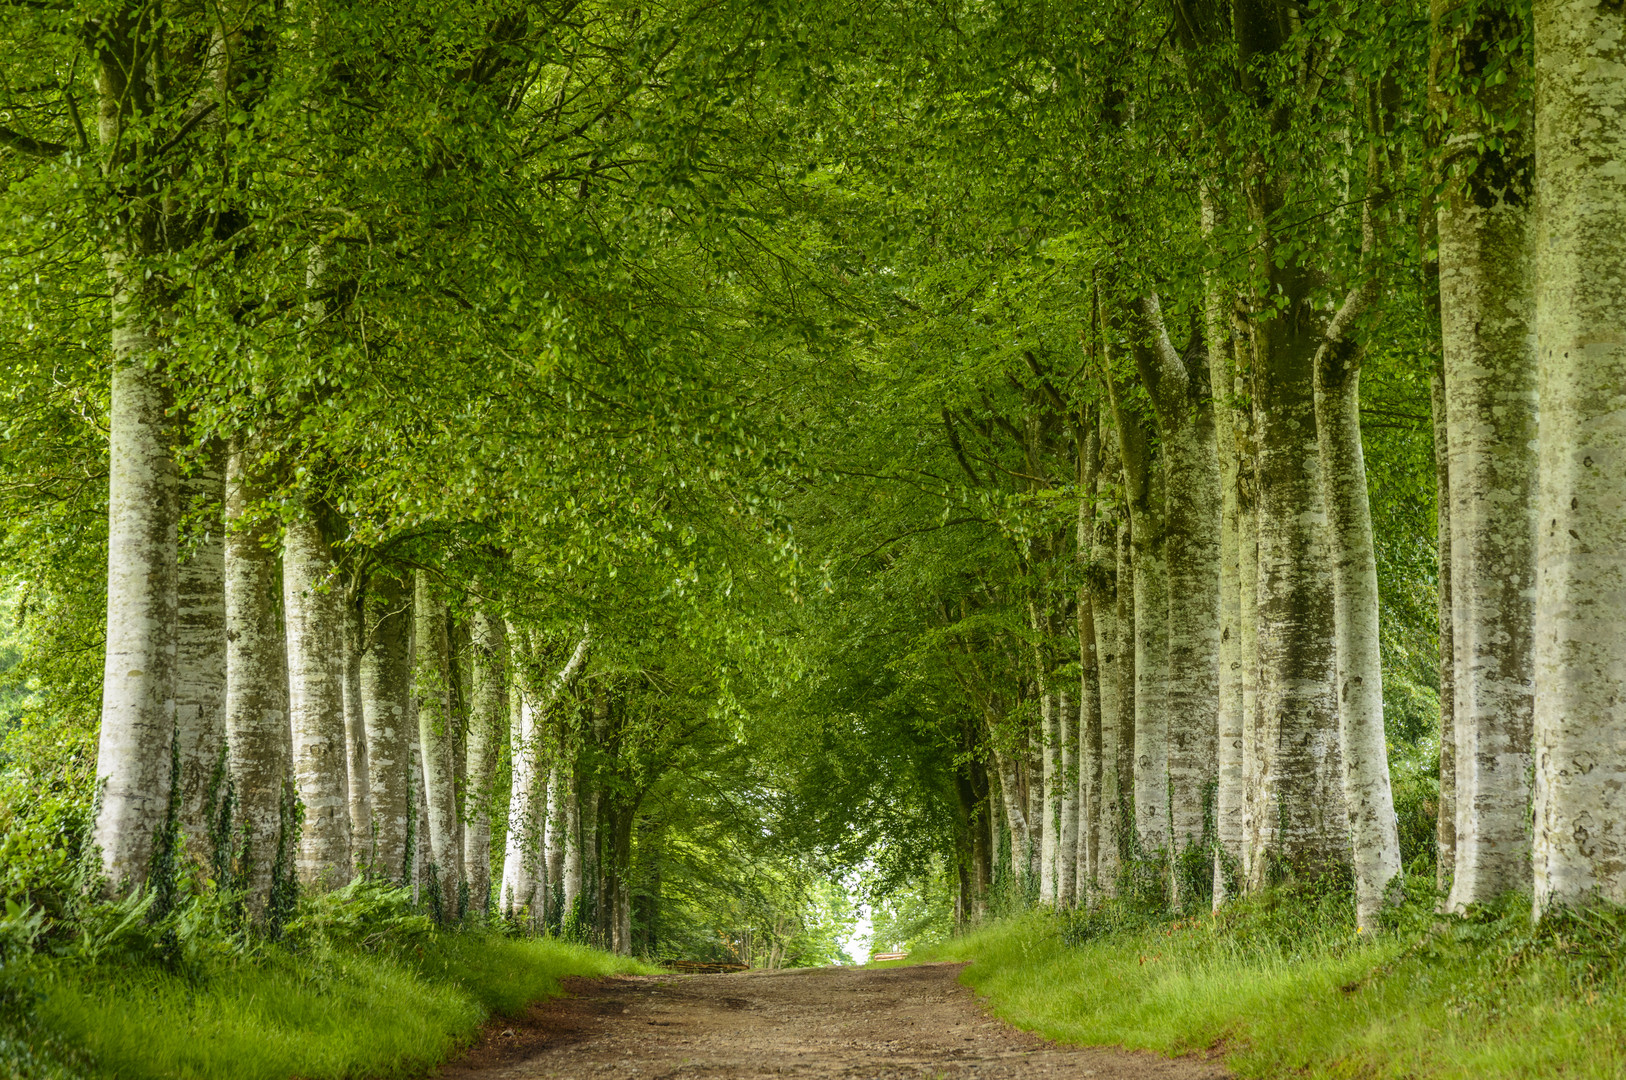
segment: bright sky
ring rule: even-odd
[[[871,908],[866,904],[861,902],[858,906],[858,917],[849,936],[842,944],[842,948],[852,959],[855,964],[861,965],[867,963],[873,948],[873,926]],[[859,879],[856,875],[841,883],[850,896],[861,895]],[[870,865],[867,859],[863,869],[868,870]]]
[[[843,944],[843,948],[856,964],[862,965],[868,962],[873,943],[871,939],[873,928],[870,907],[866,904],[860,904],[858,911],[858,919],[854,925],[852,933]]]

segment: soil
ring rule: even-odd
[[[989,1016],[973,992],[957,982],[961,964],[927,964],[889,969],[830,968],[732,974],[647,976],[565,980],[569,997],[531,1006],[523,1016],[492,1022],[471,1052],[439,1073],[448,1080],[539,1080],[552,1077],[657,1080],[842,1078],[848,1080],[1054,1080],[1091,1077],[1101,1080],[1221,1080],[1229,1075],[1214,1062],[1191,1058],[1171,1059],[1113,1048],[1064,1047],[1015,1029]]]

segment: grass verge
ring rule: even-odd
[[[1617,909],[1570,912],[1531,925],[1527,899],[1517,897],[1460,918],[1438,919],[1423,898],[1402,908],[1387,931],[1363,936],[1341,914],[1343,900],[1274,893],[1235,903],[1220,914],[1176,921],[1128,918],[1110,909],[1076,917],[1034,914],[998,923],[911,958],[971,961],[962,980],[988,998],[994,1013],[1019,1026],[1068,1043],[1120,1045],[1172,1054],[1213,1051],[1240,1077],[1411,1078],[1615,1078],[1626,1074],[1626,914]]]
[[[93,948],[82,947],[56,958],[38,956],[0,967],[0,1076],[44,1080],[75,1077],[270,1080],[415,1076],[422,1074],[468,1043],[488,1016],[517,1013],[530,1003],[560,995],[562,976],[658,972],[650,965],[556,938],[523,938],[492,929],[439,930],[410,908],[405,892],[363,883],[305,904],[281,941],[271,944],[247,931],[222,936],[217,930],[150,940],[151,932],[128,941],[129,918]]]

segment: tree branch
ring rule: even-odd
[[[0,145],[22,155],[44,159],[58,158],[70,149],[64,145],[35,139],[6,127],[0,126]]]

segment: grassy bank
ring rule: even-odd
[[[201,954],[172,946],[167,958],[106,955],[92,959],[38,959],[5,972],[6,1023],[0,1033],[0,1077],[216,1078],[268,1080],[411,1076],[421,1074],[468,1042],[488,1016],[516,1013],[531,1002],[558,995],[561,976],[648,972],[658,969],[587,947],[552,939],[520,938],[482,930],[436,931],[420,915],[348,922],[357,903],[310,911],[279,944],[240,941],[226,948],[212,935]]]
[[[1343,901],[1274,895],[1235,904],[1222,914],[1177,921],[1140,919],[1110,908],[1089,918],[1031,915],[997,924],[932,950],[929,959],[971,960],[964,978],[1003,1019],[1064,1042],[1120,1045],[1172,1054],[1214,1052],[1242,1077],[1412,1078],[1619,1077],[1626,1073],[1626,917],[1618,910],[1572,914],[1532,927],[1523,899],[1461,919],[1437,920],[1425,901],[1407,905],[1386,932],[1360,936],[1342,915]]]

